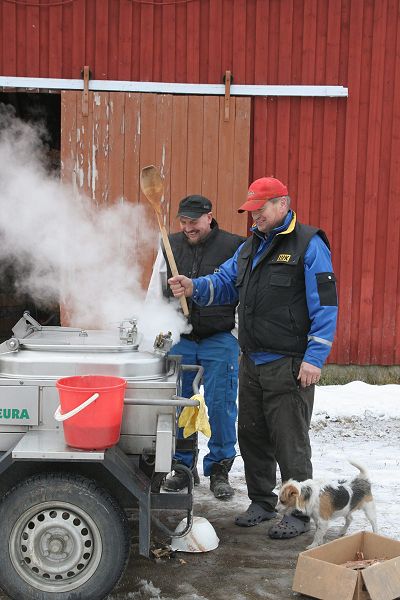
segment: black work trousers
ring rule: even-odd
[[[282,481],[292,478],[301,481],[312,477],[311,450],[309,435],[309,429],[313,407],[315,386],[301,388],[297,379],[301,362],[299,358],[287,357],[258,366],[244,354],[241,360],[239,374],[239,401],[238,438],[245,469],[245,475],[249,498],[270,511],[274,510],[278,497],[273,491],[276,485],[276,466],[279,465]]]

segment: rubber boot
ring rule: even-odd
[[[163,488],[164,490],[170,492],[177,492],[187,487],[188,487],[188,478],[186,474],[182,471],[174,471],[174,475],[164,481]],[[197,464],[199,451],[198,448],[195,448],[192,453],[192,464],[191,469],[193,476],[194,485],[199,485],[200,481],[197,469]],[[174,460],[173,465],[179,464],[180,461]]]
[[[170,492],[177,492],[187,487],[188,487],[188,477],[185,472],[178,471],[174,471],[174,475],[165,480],[163,487],[164,490]],[[194,481],[194,485],[199,485],[200,481],[196,466],[191,469],[192,471]]]
[[[230,498],[235,494],[234,489],[230,486],[229,481],[228,474],[233,464],[234,458],[230,459],[225,459],[218,463],[212,464],[210,479],[210,489],[217,499],[226,499]]]

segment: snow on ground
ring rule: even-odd
[[[314,410],[310,433],[313,457],[314,478],[333,480],[346,477],[353,477],[358,471],[348,463],[348,457],[366,466],[369,473],[377,506],[379,532],[396,539],[400,539],[400,522],[397,505],[397,499],[400,495],[400,385],[389,385],[377,386],[355,381],[346,385],[338,386],[317,386],[316,390]],[[231,472],[232,483],[237,493],[231,502],[237,502],[238,512],[247,508],[248,504],[242,458],[237,456]],[[349,529],[349,533],[370,527],[362,512],[358,511],[354,516],[354,520]],[[205,454],[207,439],[200,435],[200,458]],[[338,530],[343,521],[337,521],[334,525]]]

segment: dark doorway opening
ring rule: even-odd
[[[60,172],[61,105],[61,96],[57,93],[4,92],[0,94],[0,103],[12,108],[16,117],[24,121],[43,125],[44,136],[43,140],[46,149],[47,167],[52,175],[59,176]],[[60,308],[58,304],[45,307],[38,305],[32,297],[18,289],[18,283],[17,274],[11,259],[7,264],[2,264],[0,271],[0,342],[10,338],[12,334],[12,328],[23,314],[24,310],[28,310],[35,319],[43,325],[60,325]]]

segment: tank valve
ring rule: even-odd
[[[169,351],[173,343],[171,331],[164,335],[162,332],[156,336],[154,344],[154,352],[161,355],[166,355]]]

